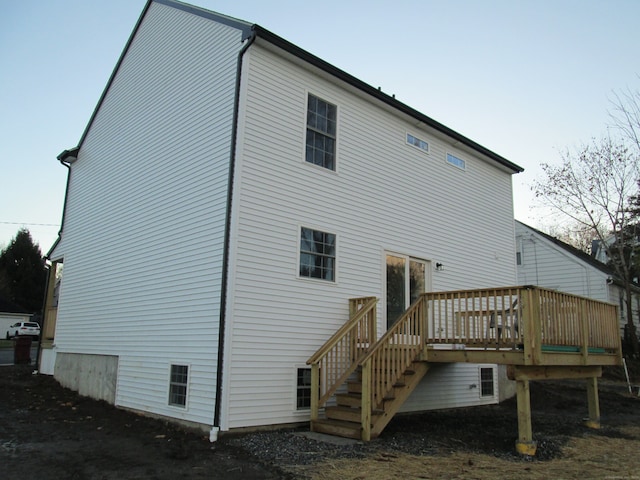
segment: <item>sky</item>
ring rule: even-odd
[[[523,167],[526,171],[513,177],[515,218],[542,229],[549,220],[530,190],[534,179],[542,179],[541,163],[559,164],[561,151],[577,147],[607,133],[612,95],[625,89],[640,90],[640,28],[640,0],[628,0],[348,0],[316,2],[285,0],[192,0],[191,4],[258,24],[375,87]],[[21,227],[27,227],[45,254],[56,240],[62,215],[67,171],[55,158],[62,151],[76,146],[145,4],[146,0],[0,0],[0,229],[0,248],[6,247]]]

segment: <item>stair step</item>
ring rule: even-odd
[[[311,427],[312,431],[322,433],[348,438],[361,440],[361,427],[360,423],[351,422],[326,419],[318,419],[320,420],[313,421]]]
[[[360,394],[362,390],[362,386],[361,382],[349,381],[347,384],[348,393],[353,394],[358,393],[356,394]]]
[[[328,419],[337,420],[360,423],[361,419],[361,408],[353,408],[342,406],[334,406],[330,407],[325,407],[325,414]],[[372,411],[372,417],[378,416],[383,414],[385,412],[376,409]]]
[[[334,406],[330,407],[325,407],[325,414],[328,419],[346,421],[351,422],[360,423],[361,419],[361,412],[359,408],[354,408],[338,406]]]
[[[336,401],[337,405],[341,406],[356,407],[360,407],[362,401],[362,397],[360,393],[349,393],[345,394],[336,394]]]
[[[360,382],[350,381],[351,382],[347,382],[347,388],[348,394],[361,394],[362,390],[362,385]],[[395,382],[393,386],[393,387],[398,388],[403,388],[406,386],[405,382],[404,382],[400,380],[396,382]]]

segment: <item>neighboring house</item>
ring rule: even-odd
[[[597,260],[605,264],[609,262],[609,258],[607,254],[607,249],[603,247],[601,240],[593,240],[591,249],[592,249],[591,255]],[[636,251],[640,245],[640,235],[630,240],[630,244]],[[616,236],[612,235],[604,240],[609,249],[615,241]],[[631,279],[636,283],[640,283],[640,279],[636,275]]]
[[[4,298],[0,297],[0,338],[4,338],[6,332],[10,326],[18,322],[31,321],[32,314],[27,312],[25,309],[9,301]]]
[[[58,158],[69,170],[62,231],[50,254],[52,278],[64,263],[57,308],[52,305],[53,286],[48,294],[46,330],[55,333],[41,355],[41,372],[53,374],[63,384],[123,407],[152,413],[216,431],[309,421],[310,373],[305,361],[349,319],[349,298],[378,296],[378,332],[382,333],[420,292],[515,285],[516,277],[511,175],[523,170],[517,165],[257,25],[170,0],[148,1],[77,147],[64,151]],[[496,364],[450,364],[434,367],[404,406],[405,411],[496,403],[499,396]]]
[[[613,269],[588,254],[549,235],[516,220],[516,256],[519,285],[536,285],[619,305],[621,336],[627,320],[624,298],[624,286],[616,277]],[[635,326],[640,327],[638,315],[640,310],[640,288],[634,288],[634,298],[632,302],[635,307],[633,314]]]

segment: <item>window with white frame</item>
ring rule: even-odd
[[[494,397],[494,369],[491,367],[480,367],[480,392],[482,397]]]
[[[429,152],[429,146],[428,142],[425,141],[407,132],[406,139],[407,144],[411,145],[425,152]]]
[[[296,391],[296,408],[299,410],[309,409],[311,405],[311,368],[297,368]]]
[[[309,94],[308,97],[307,120],[306,149],[305,158],[307,162],[335,171],[336,169],[336,140],[337,108],[336,106],[313,95]]]
[[[186,365],[178,365],[172,364],[170,373],[169,394],[168,404],[173,406],[186,407],[188,384],[188,371],[189,367]]]
[[[466,170],[466,161],[452,154],[448,153],[446,155],[446,159],[447,163],[458,168],[462,170]]]
[[[302,227],[300,234],[300,249],[299,272],[300,277],[304,277],[325,280],[333,282],[335,278],[336,250],[336,235],[309,228]]]

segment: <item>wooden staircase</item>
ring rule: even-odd
[[[532,438],[529,381],[556,378],[586,378],[589,413],[587,426],[596,427],[600,422],[597,382],[604,365],[622,365],[622,354],[616,305],[534,286],[511,287],[435,292],[426,292],[376,341],[376,297],[350,299],[350,318],[307,362],[311,367],[311,430],[367,441],[378,436],[411,394],[433,364],[458,362],[506,364],[508,377],[516,382],[518,410],[518,438],[515,449],[520,453],[532,456],[535,452],[535,443]],[[324,408],[324,418],[319,417]]]
[[[396,324],[389,329],[377,342],[370,342],[375,338],[376,298],[352,299],[351,318],[307,363],[312,366],[312,385],[311,430],[324,433],[367,441],[378,436],[400,408],[428,371],[429,365],[420,359],[424,346],[426,327],[423,314],[424,302],[420,299],[406,311]],[[319,408],[332,398],[336,399],[324,408],[325,419],[319,416]]]
[[[349,438],[362,439],[362,370],[358,369],[358,380],[346,381],[346,393],[339,393],[335,395],[335,406],[326,406],[325,411],[325,418],[313,421],[310,428],[314,431]],[[370,439],[376,438],[380,434],[428,371],[429,365],[425,362],[415,362],[407,368],[399,380],[392,385],[380,404],[371,409],[370,416]]]

